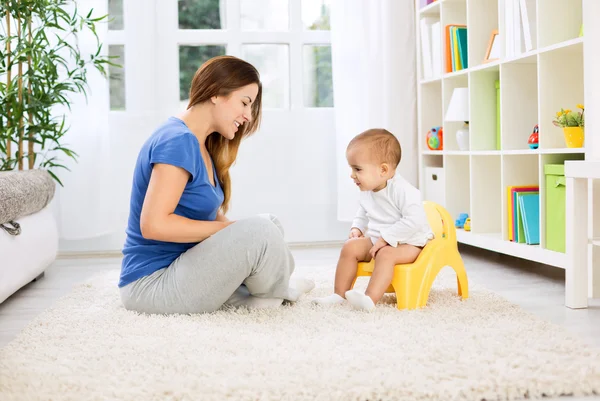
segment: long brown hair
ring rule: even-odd
[[[241,141],[259,129],[261,117],[262,87],[259,73],[256,68],[249,63],[233,56],[218,56],[207,61],[197,70],[192,81],[189,96],[188,109],[195,105],[208,101],[214,96],[227,96],[233,91],[247,85],[254,83],[258,85],[258,94],[251,107],[252,121],[241,126],[233,139],[228,140],[216,132],[209,135],[206,141],[206,147],[213,160],[219,181],[224,193],[224,200],[222,206],[223,213],[227,212],[231,195],[231,182],[229,170],[235,161]]]

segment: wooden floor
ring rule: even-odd
[[[465,246],[461,249],[470,281],[475,282],[499,294],[533,314],[567,328],[584,340],[600,347],[600,299],[592,300],[589,309],[574,310],[564,307],[564,270],[492,253]],[[50,306],[60,297],[68,293],[73,285],[99,272],[120,268],[120,258],[102,259],[58,259],[47,271],[43,278],[26,286],[0,305],[0,347],[8,343],[37,315]],[[299,248],[293,250],[297,266],[310,265],[335,264],[339,253],[339,248]],[[600,399],[597,397],[584,400]]]

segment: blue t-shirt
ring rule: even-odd
[[[199,141],[182,120],[171,116],[163,125],[158,128],[144,144],[138,156],[134,171],[130,203],[130,212],[126,231],[127,235],[123,250],[123,257],[119,287],[122,287],[142,277],[169,266],[174,260],[197,243],[179,243],[158,241],[146,239],[141,235],[140,216],[154,163],[162,163],[177,166],[187,170],[191,175],[174,213],[195,220],[214,221],[224,198],[223,192],[213,167],[215,187],[211,183],[200,150]]]

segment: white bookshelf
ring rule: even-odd
[[[418,132],[420,185],[427,199],[426,184],[428,167],[443,168],[443,204],[454,218],[463,211],[471,217],[471,232],[458,229],[458,240],[462,243],[563,268],[567,265],[565,254],[546,249],[545,226],[545,185],[544,164],[585,159],[585,148],[567,148],[562,130],[553,126],[552,119],[561,107],[575,109],[577,104],[584,103],[584,37],[578,37],[583,18],[583,0],[528,0],[532,32],[533,50],[506,57],[504,16],[505,0],[440,0],[420,9],[420,1],[416,0],[417,63],[418,71]],[[508,241],[506,187],[516,185],[540,185],[540,245],[529,245]],[[420,22],[422,18],[439,20],[441,25],[442,70],[424,78],[421,51]],[[470,151],[459,151],[455,133],[463,123],[444,122],[444,118],[453,90],[458,87],[469,87]],[[467,25],[468,59],[469,68],[445,74],[445,25],[462,24]],[[428,150],[425,138],[428,130],[435,126],[444,126],[444,151]],[[490,36],[493,30],[499,31],[501,55],[499,60],[483,63]],[[496,80],[500,81],[500,149],[496,145]],[[535,124],[539,125],[539,149],[530,150],[527,142]]]

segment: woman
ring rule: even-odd
[[[229,169],[234,162],[242,139],[255,132],[260,124],[262,87],[258,71],[248,63],[230,55],[210,59],[196,73],[191,84],[189,108],[176,117],[171,117],[158,128],[142,147],[135,166],[126,241],[119,285],[123,304],[128,309],[146,313],[193,313],[214,311],[225,305],[257,307],[277,307],[285,300],[296,301],[302,293],[310,290],[315,285],[306,280],[298,280],[290,286],[290,276],[294,269],[294,261],[285,243],[278,221],[273,217],[255,217],[233,222],[225,217],[230,202],[231,188]]]

